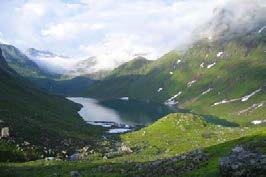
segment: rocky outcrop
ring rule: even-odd
[[[220,159],[220,171],[222,176],[225,177],[261,177],[265,175],[266,173],[266,155],[258,153],[256,153],[244,150],[244,148],[240,146],[236,146],[232,151],[231,155],[224,157]]]
[[[3,127],[1,130],[1,138],[8,138],[10,135],[9,131],[9,127]]]
[[[71,171],[70,174],[71,177],[80,177],[81,176],[79,172],[77,171]]]
[[[144,163],[140,163],[129,165],[128,165],[126,169],[117,169],[113,166],[111,165],[99,166],[96,170],[95,168],[94,172],[98,172],[103,171],[110,173],[118,171],[122,171],[126,174],[135,173],[137,172],[139,177],[143,177],[166,176],[178,176],[186,172],[191,171],[199,167],[200,163],[208,160],[208,155],[201,150],[196,150],[194,151],[180,155],[170,158],[164,159],[160,159],[155,161]]]

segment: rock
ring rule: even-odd
[[[200,162],[205,161],[209,158],[208,157],[203,151],[199,150],[196,150],[185,154],[177,155],[177,156],[165,159],[160,159],[155,161],[144,163],[139,163],[128,169],[127,168],[127,172],[141,171],[145,172],[139,176],[142,176],[140,177],[159,176],[178,176],[185,172],[190,171],[198,167],[200,163]],[[177,166],[175,166],[176,162],[184,162],[183,165]]]
[[[82,148],[82,151],[87,152],[89,150],[89,146],[86,146]]]
[[[71,171],[70,174],[71,177],[80,177],[81,176],[79,172],[77,171]]]
[[[81,160],[80,155],[79,153],[76,153],[72,155],[68,158],[72,161],[74,161]]]
[[[132,153],[133,151],[132,152],[131,148],[124,144],[123,143],[119,149],[119,151],[128,153]]]
[[[1,138],[6,138],[10,136],[9,129],[9,127],[5,127],[1,129]]]
[[[249,177],[262,176],[266,174],[266,155],[261,154],[248,151],[246,151],[240,146],[236,146],[236,147],[232,149],[232,154],[226,157],[222,157],[219,162],[221,175],[225,177]]]
[[[27,146],[31,144],[30,143],[26,141],[25,142],[24,140],[23,145]]]
[[[232,149],[232,152],[237,153],[239,153],[245,150],[244,149],[242,146],[236,146],[236,147]]]
[[[50,160],[55,160],[55,157],[46,157],[45,160],[49,161]]]

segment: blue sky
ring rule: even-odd
[[[1,0],[0,23],[0,41],[10,43],[24,50],[31,47],[44,50],[48,50],[63,55],[71,56],[75,58],[84,58],[92,56],[96,56],[103,67],[113,67],[120,63],[128,60],[139,54],[144,55],[150,59],[154,59],[173,49],[182,49],[189,45],[195,38],[195,32],[201,26],[212,20],[215,9],[224,7],[232,2],[236,2],[244,11],[251,3],[259,6],[266,3],[264,0]]]

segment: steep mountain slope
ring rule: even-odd
[[[78,76],[73,78],[59,79],[39,78],[32,78],[31,81],[39,88],[45,90],[50,93],[58,95],[67,96],[80,96],[82,92],[83,92],[95,82],[88,77],[84,76]]]
[[[265,119],[265,109],[263,109],[266,98],[265,89],[266,67],[266,58],[265,54],[266,42],[266,35],[265,31],[257,31],[241,37],[234,38],[228,41],[213,41],[202,40],[195,44],[186,52],[182,54],[175,51],[170,52],[159,59],[148,64],[144,65],[142,69],[135,72],[130,71],[125,65],[114,70],[110,77],[93,85],[85,94],[86,95],[104,99],[115,97],[127,96],[131,98],[165,103],[172,106],[176,106],[190,110],[200,114],[208,114],[232,120],[241,124],[246,124],[255,119]]]
[[[46,155],[51,155],[67,147],[72,150],[89,142],[92,146],[94,141],[101,129],[97,127],[87,125],[77,113],[80,108],[81,107],[61,97],[53,96],[41,91],[34,87],[31,83],[20,76],[8,66],[0,52],[0,113],[1,127],[9,127],[10,131],[11,145],[13,141],[17,143],[30,142],[30,147],[34,148],[40,146],[41,150],[49,148],[52,150]],[[2,148],[4,146],[0,146],[0,154],[2,158],[2,153],[7,154]],[[0,143],[2,145],[2,140]]]
[[[29,58],[18,49],[12,45],[0,44],[0,49],[2,49],[3,56],[7,62],[8,65],[13,69],[20,75],[29,79],[38,87],[49,92],[54,94],[72,96],[77,95],[85,90],[93,82],[90,78],[86,76],[83,77],[71,78],[63,76],[46,71],[37,64],[30,58]],[[33,57],[41,57],[39,56],[54,57],[56,60],[56,56],[50,52],[46,51],[40,51],[32,48],[27,51],[27,54]]]
[[[18,73],[23,76],[28,77],[46,77],[46,73],[39,68],[37,64],[32,61],[25,55],[19,50],[15,47],[11,45],[1,44],[0,45],[0,49],[2,50],[3,56],[7,62],[9,66],[15,70]]]

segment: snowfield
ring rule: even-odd
[[[241,100],[242,102],[246,102],[247,101],[253,96],[257,93],[261,91],[261,87],[260,89],[258,89],[254,91],[250,94],[242,97],[241,98],[231,99],[229,100],[225,99],[219,102],[214,103],[212,106],[216,106],[222,104],[224,104],[237,101]]]
[[[206,91],[202,92],[202,95],[205,95],[214,89],[212,88],[208,88]]]
[[[243,102],[248,101],[249,98],[253,96],[257,93],[261,91],[261,89],[258,89],[256,90],[250,94],[246,96],[242,97],[241,101]]]
[[[119,99],[127,101],[129,100],[129,97],[122,97]]]
[[[164,88],[159,88],[157,91],[158,93],[162,91],[163,89]]]
[[[178,101],[175,101],[175,97],[176,98],[182,94],[181,90],[180,92],[179,92],[175,95],[164,102],[166,106],[167,105],[171,105],[170,106],[174,105],[178,103]]]
[[[217,57],[221,57],[223,54],[222,50],[221,53],[220,51],[217,55]]]
[[[189,82],[188,81],[187,85],[188,89],[190,87],[195,83],[196,83],[196,80],[193,80]]]
[[[208,70],[209,69],[213,67],[216,63],[215,61],[214,63],[207,65]]]

